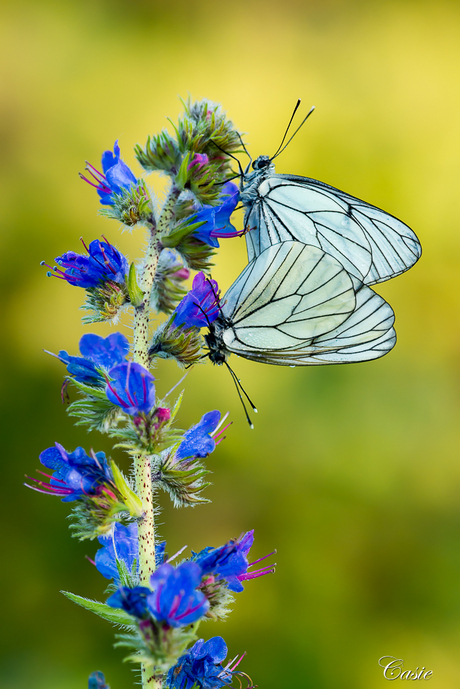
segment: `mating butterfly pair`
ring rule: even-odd
[[[249,263],[222,299],[221,316],[212,324],[207,340],[212,362],[223,363],[230,352],[263,363],[289,366],[367,361],[385,355],[395,345],[394,314],[389,304],[368,287],[373,284],[387,280],[409,269],[421,255],[421,244],[410,228],[386,212],[319,181],[298,176],[276,174],[272,163],[273,158],[261,155],[253,164],[254,171],[242,174],[241,199],[246,209],[245,222]]]

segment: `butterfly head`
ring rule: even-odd
[[[262,170],[267,169],[270,167],[271,163],[271,159],[269,156],[265,155],[260,155],[252,164],[253,169],[258,171]]]

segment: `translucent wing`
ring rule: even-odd
[[[365,361],[383,356],[394,346],[396,338],[393,328],[394,316],[392,309],[383,299],[366,286],[362,286],[355,295],[351,279],[336,260],[318,248],[290,241],[270,246],[248,265],[224,297],[223,314],[228,323],[222,335],[226,350],[256,361],[280,365],[303,365]]]
[[[405,271],[417,261],[421,254],[420,242],[409,227],[388,213],[328,185],[309,178],[271,173],[257,186],[257,193],[247,203],[246,227],[250,230],[246,235],[249,261],[254,258],[270,245],[289,240],[296,240],[317,246],[336,258],[351,275],[368,285],[384,281]]]
[[[233,351],[237,348],[252,351],[277,350],[292,347],[333,330],[350,316],[355,308],[355,293],[351,279],[339,263],[319,248],[291,241],[269,247],[242,272],[223,299],[223,315],[231,324],[228,334],[232,333],[232,345],[227,347]],[[225,346],[230,345],[230,340],[224,335]]]

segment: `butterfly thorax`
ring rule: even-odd
[[[275,166],[272,164],[269,156],[263,155],[257,158],[252,164],[253,172],[245,174],[242,180],[240,195],[241,202],[246,206],[251,205],[258,197],[258,189],[263,180],[269,177],[275,173]]]
[[[229,326],[224,316],[219,315],[217,319],[209,325],[209,332],[204,337],[207,346],[209,350],[209,358],[213,364],[221,365],[226,362],[228,356],[223,339],[223,331]]]

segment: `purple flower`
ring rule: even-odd
[[[48,271],[48,275],[65,280],[71,285],[86,288],[96,287],[102,283],[109,281],[124,284],[128,270],[128,260],[116,248],[106,241],[93,240],[88,247],[83,243],[89,255],[78,254],[72,251],[67,252],[55,259],[58,264],[63,270],[59,269],[55,266],[52,270]],[[40,265],[47,265],[43,261]]]
[[[59,351],[57,357],[66,364],[68,373],[81,383],[91,385],[103,385],[105,381],[100,369],[107,371],[124,361],[129,351],[129,343],[126,337],[120,333],[114,333],[104,338],[95,334],[86,334],[80,339],[79,346],[82,357],[71,356],[64,350]]]
[[[194,171],[198,171],[209,163],[209,157],[205,154],[195,153],[192,160],[188,165],[187,168],[189,171],[194,169]]]
[[[98,537],[98,542],[105,547],[97,551],[95,557],[95,565],[99,572],[106,578],[119,582],[119,573],[117,565],[117,560],[124,563],[128,572],[133,574],[133,567],[136,560],[138,565],[139,552],[138,543],[138,527],[136,521],[126,526],[118,522],[115,522],[109,534],[102,535]]]
[[[136,416],[142,413],[148,414],[155,405],[155,395],[154,378],[152,374],[141,365],[130,361],[126,363],[122,363],[116,366],[109,371],[109,376],[111,379],[107,384],[106,390],[107,398],[114,404],[121,407],[125,413],[132,416]]]
[[[197,589],[201,582],[201,569],[195,562],[185,562],[175,568],[169,564],[164,564],[158,568],[150,578],[150,582],[153,592],[147,597],[147,603],[151,614],[155,620],[173,627],[185,626],[194,622],[205,615],[209,607],[209,602],[203,593]]]
[[[203,458],[213,452],[216,446],[216,441],[211,435],[217,428],[220,422],[221,414],[218,410],[214,410],[205,414],[202,418],[199,423],[193,426],[184,433],[184,438],[179,447],[176,453],[176,459],[180,460],[190,457],[198,457]]]
[[[224,580],[231,591],[238,592],[243,591],[242,581],[274,572],[274,566],[268,566],[252,572],[248,572],[248,568],[275,553],[271,553],[249,564],[248,555],[254,540],[254,531],[251,530],[236,540],[232,539],[226,544],[217,548],[207,547],[198,553],[193,553],[193,561],[199,564],[204,574],[209,574],[218,579]]]
[[[201,689],[219,689],[231,683],[234,669],[241,658],[234,663],[229,663],[225,669],[222,664],[227,655],[227,647],[222,637],[213,637],[206,642],[202,639],[198,640],[186,654],[179,658],[176,664],[168,672],[166,684],[169,689],[190,689],[196,685]]]
[[[190,223],[206,222],[193,232],[193,236],[203,242],[213,247],[219,247],[219,243],[217,238],[230,238],[238,236],[243,233],[236,230],[229,220],[239,200],[239,192],[238,187],[234,184],[229,182],[222,186],[220,197],[222,203],[217,206],[204,205],[197,213],[190,218]]]
[[[114,199],[113,194],[120,194],[123,189],[130,189],[133,185],[137,184],[137,180],[132,172],[120,157],[120,148],[117,140],[114,145],[113,153],[109,150],[104,151],[101,162],[102,162],[103,173],[99,172],[98,170],[88,163],[86,168],[95,181],[89,180],[80,173],[80,177],[85,181],[96,188],[102,205],[114,205]]]
[[[73,453],[68,453],[60,444],[56,443],[54,447],[48,448],[40,454],[40,462],[46,467],[53,470],[52,477],[47,474],[42,474],[50,479],[49,483],[31,478],[40,488],[29,486],[40,492],[62,496],[62,501],[68,502],[77,500],[88,495],[99,495],[104,491],[115,497],[112,492],[113,484],[113,476],[103,452],[93,453],[89,457],[80,446]]]
[[[133,588],[126,587],[122,587],[111,596],[106,602],[110,606],[114,608],[119,608],[124,610],[129,614],[139,619],[145,618],[149,617],[149,611],[147,605],[147,596],[151,594],[151,591],[148,587],[138,586]]]
[[[203,272],[199,272],[194,278],[192,288],[177,306],[173,314],[175,326],[181,326],[187,328],[194,326],[200,328],[208,325],[219,317],[219,302],[218,304],[219,290],[218,285],[216,281],[206,278]]]

